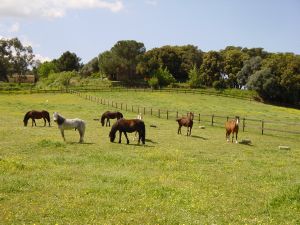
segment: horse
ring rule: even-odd
[[[236,116],[235,119],[228,121],[225,123],[226,133],[226,139],[228,143],[230,140],[230,135],[232,132],[232,141],[233,143],[234,135],[235,132],[236,136],[236,143],[238,143],[237,139],[238,135],[239,125],[239,118],[240,117]]]
[[[136,119],[143,120],[143,116],[142,113],[139,113],[136,118]],[[137,139],[136,138],[138,132],[136,130],[135,135],[133,139],[133,141]]]
[[[104,126],[105,120],[106,119],[107,119],[106,122],[106,127],[108,123],[110,127],[110,120],[108,119],[113,119],[117,118],[117,120],[121,118],[123,118],[123,114],[117,111],[118,112],[113,112],[107,111],[103,113],[101,117],[101,122],[102,126]]]
[[[55,121],[58,125],[59,130],[60,129],[62,137],[63,137],[64,141],[66,141],[64,134],[64,130],[67,130],[75,128],[75,132],[77,128],[78,132],[79,130],[80,138],[79,143],[82,143],[84,137],[86,124],[85,123],[83,120],[77,118],[73,119],[67,119],[62,116],[56,112],[54,112],[53,117],[54,123]]]
[[[190,136],[191,135],[191,131],[193,126],[193,122],[194,114],[191,112],[189,112],[187,116],[184,116],[180,118],[176,119],[176,122],[177,120],[179,126],[178,130],[178,134],[181,134],[181,127],[183,126],[187,127],[187,136]]]
[[[46,110],[41,111],[31,110],[33,111],[28,111],[25,115],[23,120],[25,128],[27,126],[28,122],[28,121],[31,117],[32,121],[32,127],[34,123],[35,127],[36,125],[35,119],[43,119],[44,121],[44,126],[46,126],[46,120],[48,121],[49,127],[50,125],[50,119],[49,112],[45,111]]]
[[[135,131],[137,131],[139,135],[138,144],[140,144],[140,140],[142,140],[142,143],[145,144],[145,125],[143,121],[138,119],[133,119],[127,120],[123,118],[121,118],[114,123],[109,134],[110,140],[112,142],[114,142],[116,136],[116,132],[119,131],[119,143],[121,143],[121,136],[123,132],[127,140],[127,144],[129,144],[129,140],[127,136],[127,132],[131,133]]]

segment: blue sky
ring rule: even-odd
[[[204,51],[224,49],[228,45],[247,47],[261,47],[270,52],[293,52],[300,55],[300,0],[253,0],[249,1],[235,0],[108,0],[30,0],[0,0],[0,37],[5,38],[18,37],[23,43],[32,45],[35,54],[41,59],[52,59],[57,58],[65,51],[75,52],[85,63],[102,52],[109,49],[119,40],[136,40],[144,43],[147,50],[165,45],[179,45],[192,44]]]

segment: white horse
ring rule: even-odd
[[[56,112],[54,112],[53,117],[54,122],[57,122],[58,126],[59,130],[60,129],[62,137],[63,137],[64,141],[66,141],[64,134],[64,130],[74,129],[75,127],[75,130],[78,129],[80,136],[79,144],[80,143],[84,142],[83,141],[85,130],[85,122],[82,120],[77,118],[73,119],[67,119],[62,116]]]

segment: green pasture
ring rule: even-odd
[[[138,145],[132,139],[135,134],[129,134],[130,144],[125,144],[124,136],[121,144],[108,142],[109,127],[101,127],[99,121],[95,120],[106,110],[114,110],[114,108],[92,102],[71,94],[30,94],[26,95],[0,95],[0,104],[0,223],[5,224],[300,224],[300,146],[299,135],[262,135],[258,132],[240,132],[239,139],[251,139],[252,145],[226,143],[224,128],[207,126],[203,130],[196,121],[190,138],[185,136],[186,128],[182,128],[183,135],[177,135],[177,125],[174,119],[168,120],[144,115],[146,127],[146,146]],[[89,94],[118,102],[174,110],[198,111],[209,114],[236,115],[280,121],[299,122],[300,114],[299,110],[271,106],[249,101],[218,97],[187,94],[160,93],[106,92]],[[55,110],[68,118],[80,118],[85,120],[87,124],[84,144],[79,144],[79,133],[72,130],[64,132],[68,142],[64,142],[55,123],[50,127],[43,127],[43,120],[37,120],[37,127],[23,126],[23,117],[26,112],[33,109],[50,111],[51,116]],[[122,111],[126,118],[135,117],[136,113]],[[289,145],[292,150],[279,150],[278,145]],[[149,127],[156,124],[157,128]]]

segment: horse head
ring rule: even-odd
[[[59,125],[63,124],[65,120],[63,117],[56,112],[54,112],[53,115],[53,121],[57,123]]]

